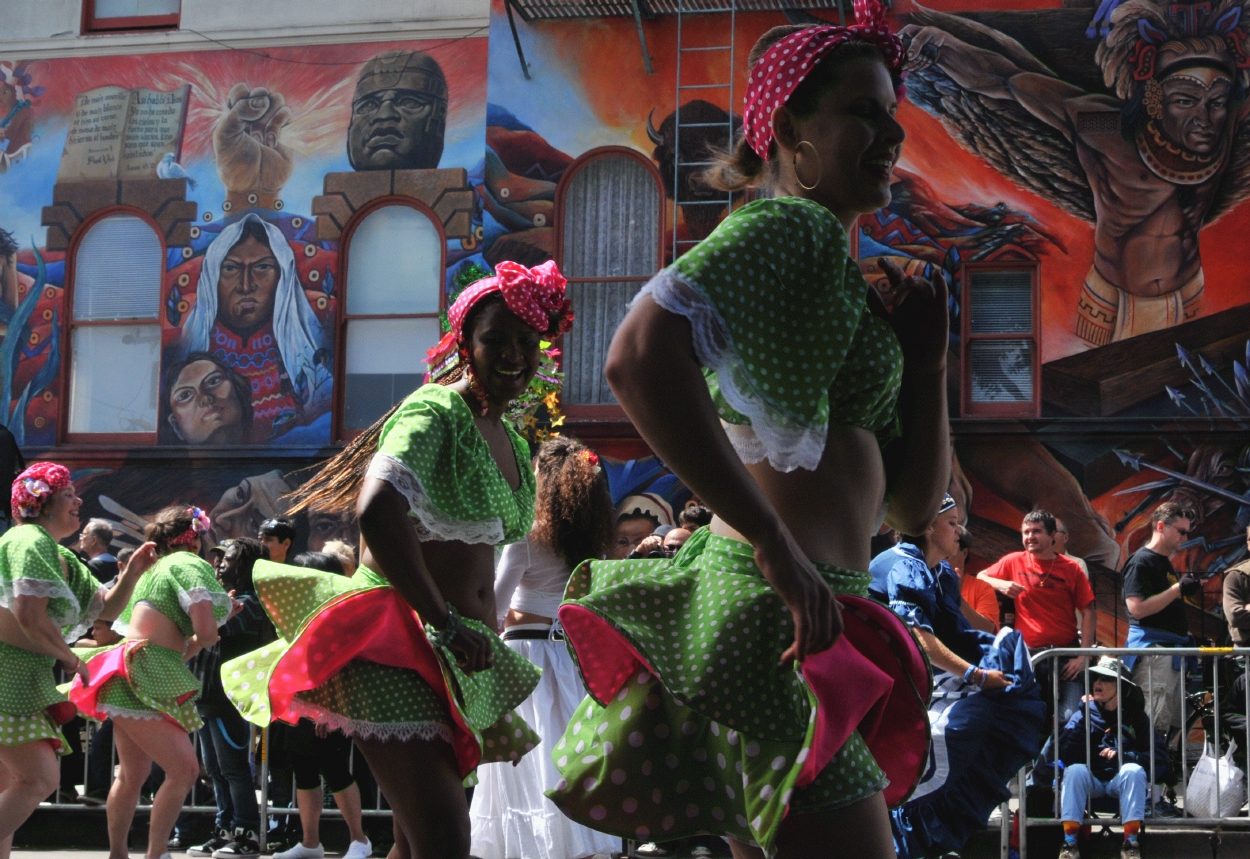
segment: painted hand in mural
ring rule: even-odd
[[[292,115],[281,94],[269,91],[263,87],[251,88],[245,83],[237,83],[227,95],[227,112],[214,128],[213,141],[218,172],[228,192],[240,194],[255,193],[276,196],[289,180],[293,170],[293,151],[280,140],[283,127],[292,121]]]

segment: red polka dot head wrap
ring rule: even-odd
[[[491,294],[501,293],[509,310],[523,321],[544,335],[555,327],[560,333],[568,331],[575,316],[566,295],[566,281],[552,260],[531,269],[511,261],[502,261],[496,267],[496,275],[474,282],[462,292],[448,312],[451,333],[458,342],[462,337],[464,320],[476,304]]]
[[[53,494],[71,483],[70,472],[65,466],[50,462],[38,462],[28,467],[15,479],[11,489],[11,511],[14,518],[31,519],[36,518]]]
[[[750,71],[745,101],[744,124],[746,139],[753,150],[763,159],[767,160],[773,139],[772,116],[777,107],[786,103],[800,84],[829,52],[840,45],[854,41],[866,42],[876,46],[882,53],[887,66],[894,77],[901,77],[906,51],[900,39],[891,32],[885,20],[885,8],[876,0],[854,0],[856,24],[846,27],[829,25],[805,28],[778,41],[764,53]]]

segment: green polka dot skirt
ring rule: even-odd
[[[611,701],[585,699],[551,753],[563,779],[548,795],[570,818],[601,831],[642,840],[666,840],[704,832],[729,836],[770,849],[786,812],[815,813],[854,803],[884,789],[888,781],[859,734],[855,732],[810,784],[795,786],[813,741],[816,718],[815,697],[797,670],[778,666],[780,655],[793,640],[793,625],[781,600],[762,577],[748,543],[711,536],[701,528],[672,561],[606,561],[581,565],[570,580],[564,605],[587,609],[607,621],[660,676],[642,670],[624,679]],[[870,575],[817,565],[836,594],[865,594]]]
[[[186,667],[180,653],[142,640],[126,640],[118,644],[102,648],[74,649],[80,658],[87,663],[93,674],[92,687],[98,687],[93,703],[79,702],[80,709],[93,718],[169,719],[191,733],[204,725],[194,705],[201,690],[201,683]],[[104,658],[118,649],[123,649],[124,657],[115,671],[102,671],[97,678],[97,667],[105,662]]]
[[[40,740],[51,741],[61,756],[70,752],[61,730],[47,712],[48,708],[68,700],[58,689],[54,682],[55,659],[0,643],[0,746],[16,746]]]

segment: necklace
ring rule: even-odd
[[[1053,572],[1058,556],[1057,553],[1050,561],[1049,567],[1041,572],[1035,587],[1040,589],[1045,588]],[[1042,562],[1034,557],[1040,571],[1042,568]],[[1030,569],[1030,575],[1039,575],[1033,573]]]

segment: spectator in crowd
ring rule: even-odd
[[[1059,859],[1079,859],[1078,835],[1086,814],[1087,800],[1105,797],[1117,798],[1125,835],[1120,859],[1140,859],[1138,836],[1144,816],[1148,784],[1148,771],[1151,742],[1151,725],[1146,714],[1142,690],[1132,680],[1128,669],[1115,657],[1104,657],[1088,669],[1092,686],[1087,720],[1085,707],[1078,708],[1067,723],[1060,740],[1059,757],[1064,767],[1061,794],[1061,815],[1065,837]],[[1157,754],[1155,760],[1155,779],[1161,782],[1166,778],[1167,754]],[[1164,749],[1164,739],[1161,733],[1154,738],[1155,748]]]
[[[997,632],[1000,625],[1000,611],[998,599],[994,589],[976,576],[967,574],[966,569],[973,542],[972,535],[964,528],[959,535],[959,549],[949,560],[960,580],[962,597],[966,608],[989,620],[992,626],[991,632]]]
[[[366,859],[372,854],[372,846],[363,829],[360,792],[350,768],[352,741],[340,731],[331,731],[325,725],[303,719],[285,735],[287,759],[295,775],[296,799],[302,831],[302,840],[286,850],[274,854],[274,859],[322,859],[326,853],[319,840],[319,826],[324,799],[322,778],[349,829],[350,843],[343,859]],[[336,556],[318,552],[304,552],[294,557],[291,562],[295,566],[344,575],[344,569]]]
[[[338,558],[343,568],[343,574],[349,577],[354,574],[358,565],[356,551],[352,545],[341,540],[332,540],[325,543],[322,548],[323,552]]]
[[[282,517],[265,520],[258,529],[258,538],[269,554],[269,560],[278,563],[287,563],[287,558],[296,537],[296,530],[294,524],[289,519]]]
[[[662,524],[657,517],[639,509],[621,513],[617,518],[615,545],[609,556],[618,560],[628,558],[638,547],[640,543],[654,532]]]
[[[684,508],[678,516],[678,526],[692,532],[698,528],[710,525],[713,517],[712,512],[707,508],[698,504]]]
[[[1006,786],[1013,773],[1035,756],[1041,745],[1045,710],[1020,633],[1012,630],[995,637],[987,619],[970,611],[962,599],[959,580],[947,559],[958,552],[961,529],[955,500],[947,494],[933,523],[921,535],[902,535],[899,544],[883,553],[891,565],[885,579],[890,608],[913,630],[934,667],[934,687],[930,704],[932,758],[912,799],[892,813],[897,854],[907,859],[961,852],[972,832],[985,826],[993,809],[1010,796]]]
[[[265,548],[258,540],[237,537],[209,549],[209,560],[214,565],[218,580],[241,607],[237,614],[219,628],[220,640],[218,644],[201,652],[193,663],[193,672],[202,679],[202,693],[195,706],[205,724],[200,730],[200,749],[206,771],[213,782],[216,805],[215,835],[206,842],[187,851],[190,856],[211,856],[215,859],[255,859],[259,854],[260,815],[254,790],[251,767],[251,728],[224,694],[220,672],[222,662],[256,649],[277,636],[256,596],[252,578],[255,561],[266,557]]]
[[[1055,517],[1045,510],[1034,510],[1024,517],[1021,528],[1024,551],[1008,554],[977,575],[1004,597],[1013,601],[1016,625],[1032,653],[1057,647],[1092,647],[1095,641],[1096,631],[1095,599],[1088,581],[1076,563],[1054,551]],[[1059,722],[1064,725],[1079,705],[1083,689],[1080,677],[1086,661],[1078,656],[1060,662]],[[1053,679],[1051,673],[1057,660],[1044,660],[1037,667],[1037,678],[1044,691],[1043,698],[1047,703],[1047,722],[1051,721]],[[1078,630],[1077,611],[1081,619]]]
[[[690,537],[692,532],[688,529],[682,527],[678,527],[670,530],[662,537],[662,548],[665,556],[670,557],[676,554]]]
[[[1070,533],[1063,521],[1056,516],[1056,529],[1054,537],[1054,549],[1056,553],[1072,560],[1080,567],[1088,581],[1090,577],[1088,566],[1085,560],[1068,554],[1067,548],[1070,537]]]
[[[1202,589],[1201,582],[1189,574],[1177,578],[1169,558],[1179,549],[1191,532],[1192,512],[1173,502],[1164,502],[1155,509],[1150,518],[1151,535],[1149,541],[1130,556],[1123,568],[1123,594],[1130,619],[1126,647],[1187,646],[1190,640],[1183,598],[1196,594]],[[1180,723],[1181,674],[1180,657],[1164,654],[1150,657],[1125,657],[1124,662],[1133,672],[1133,679],[1146,695],[1150,713],[1156,727],[1165,731]]]
[[[1250,646],[1250,559],[1226,570],[1223,583],[1223,611],[1234,646],[1241,647]],[[1247,528],[1247,547],[1250,551],[1250,528]]]
[[[81,532],[78,543],[78,548],[88,559],[86,565],[99,582],[108,583],[116,577],[119,569],[118,559],[108,551],[113,538],[112,526],[103,519],[93,518],[88,521]]]

